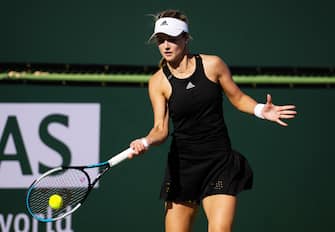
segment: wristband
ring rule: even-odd
[[[254,115],[259,118],[264,119],[264,116],[262,115],[262,111],[265,105],[266,104],[261,104],[259,103],[255,106],[254,111]]]
[[[149,146],[149,145],[146,138],[142,138],[141,141],[145,148],[148,148]]]

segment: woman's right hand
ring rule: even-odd
[[[130,159],[143,153],[148,150],[149,146],[149,145],[146,138],[138,138],[140,139],[136,139],[130,143],[130,147],[133,149],[134,153],[130,155]]]

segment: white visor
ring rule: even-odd
[[[183,33],[184,32],[188,33],[188,27],[187,23],[181,20],[175,18],[169,17],[162,17],[164,18],[159,18],[155,23],[154,33],[151,36],[149,40],[150,41],[154,38],[156,34],[161,33],[167,34],[167,35],[171,36],[176,37]]]

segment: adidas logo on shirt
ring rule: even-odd
[[[191,81],[189,82],[188,83],[186,87],[186,89],[191,89],[195,87],[195,86]]]

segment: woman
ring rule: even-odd
[[[186,16],[175,10],[168,10],[160,13],[156,16],[155,29],[150,39],[156,42],[162,56],[161,67],[150,79],[148,87],[154,115],[154,126],[145,137],[132,141],[130,145],[134,150],[135,156],[145,152],[149,146],[161,144],[168,137],[169,117],[171,117],[173,124],[173,131],[165,178],[161,190],[161,197],[166,203],[165,227],[168,232],[191,231],[192,223],[200,203],[202,203],[208,222],[208,231],[213,232],[219,231],[224,232],[231,231],[236,205],[236,197],[239,192],[252,187],[252,172],[246,159],[236,151],[232,150],[223,115],[222,104],[222,93],[223,91],[235,108],[243,112],[255,115],[260,118],[275,122],[283,126],[288,126],[282,119],[292,119],[296,113],[294,105],[278,106],[272,104],[271,96],[267,95],[267,104],[260,104],[240,90],[233,80],[226,64],[218,56],[199,54],[194,55],[189,53],[187,45],[190,39]]]

